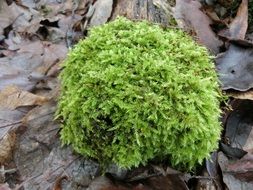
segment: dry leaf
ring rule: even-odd
[[[26,106],[41,105],[47,101],[48,99],[44,97],[35,95],[29,92],[20,90],[18,87],[14,86],[9,86],[0,92],[0,106],[6,108],[8,108],[12,110],[16,109],[18,107],[22,106]]]
[[[228,39],[245,39],[246,31],[247,33],[248,23],[248,0],[242,0],[242,1],[237,12],[237,14],[235,18],[233,20],[229,26],[229,28],[230,29],[219,32],[219,35],[227,38]]]
[[[227,93],[228,95],[233,97],[237,99],[244,99],[253,100],[253,90],[249,90],[245,92],[229,92]]]
[[[8,184],[6,183],[4,184],[0,184],[0,190],[11,190]]]
[[[16,137],[15,133],[11,132],[12,133],[7,133],[0,141],[0,164],[6,164],[4,163],[9,161],[12,156],[12,154],[15,144]]]
[[[212,30],[210,26],[212,22],[209,17],[200,10],[201,6],[200,2],[192,0],[176,0],[176,5],[174,8],[174,16],[179,26],[184,29],[189,31],[193,30],[196,33],[198,42],[202,44],[208,48],[213,54],[215,54],[219,53],[220,47],[223,43],[218,39],[216,35]]]
[[[51,101],[41,106],[38,106],[30,111],[23,120],[23,125],[27,126],[27,130],[22,134],[20,135],[16,150],[14,154],[14,160],[23,182],[22,186],[26,189],[53,189],[56,180],[58,176],[68,175],[71,180],[65,181],[62,183],[63,189],[70,189],[71,185],[77,185],[81,184],[84,186],[88,186],[91,179],[93,177],[98,173],[99,165],[93,161],[84,158],[74,154],[71,147],[62,147],[60,141],[58,133],[60,128],[59,123],[54,120],[54,116],[56,108],[56,102]],[[65,185],[69,185],[66,188]]]
[[[90,26],[96,26],[101,25],[107,22],[107,21],[111,15],[112,10],[113,0],[97,0],[94,5],[95,10],[91,18],[90,22]]]

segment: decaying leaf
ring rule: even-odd
[[[6,183],[4,184],[0,184],[0,190],[11,190],[8,184]]]
[[[237,12],[237,14],[235,18],[234,18],[232,22],[229,26],[229,29],[222,31],[218,34],[220,35],[227,38],[228,39],[245,39],[246,32],[248,27],[248,0],[242,0],[242,1]]]
[[[222,42],[218,39],[216,35],[212,30],[210,26],[212,22],[208,16],[204,14],[201,10],[201,6],[200,2],[192,0],[177,0],[176,5],[174,9],[174,16],[179,26],[189,31],[193,30],[196,33],[197,39],[200,43],[204,45],[214,54],[215,54],[219,53],[220,47],[221,45],[222,47]]]
[[[232,89],[241,91],[245,91],[253,87],[253,48],[248,46],[242,45],[237,44],[239,43],[234,43],[229,46],[229,48],[225,53],[221,55],[216,58],[216,66],[223,90]]]
[[[38,107],[37,107],[30,111],[23,120],[23,125],[27,126],[27,130],[19,137],[19,143],[17,149],[14,154],[14,160],[23,181],[22,186],[26,189],[53,189],[57,177],[66,175],[67,174],[71,180],[65,182],[67,185],[62,187],[62,189],[67,190],[80,183],[85,186],[88,186],[93,176],[95,176],[98,171],[98,164],[90,160],[81,158],[73,154],[71,149],[68,147],[61,147],[61,145],[58,137],[59,123],[53,120],[56,107],[56,103],[52,101]]]
[[[26,91],[22,91],[22,90],[15,86],[8,86],[0,92],[0,105],[1,107],[8,108],[12,110],[16,109],[18,107],[23,106],[27,106],[40,105],[44,104],[47,100],[47,98],[41,96],[35,95],[31,93]]]
[[[15,146],[15,144],[16,136],[14,132],[10,132],[12,133],[7,133],[0,141],[0,165],[5,163],[6,162],[10,161],[10,160],[12,156],[13,150]]]
[[[250,182],[243,181],[235,177],[236,173],[234,173],[228,170],[228,168],[230,164],[231,161],[221,152],[219,152],[218,155],[218,160],[220,167],[222,171],[222,174],[223,180],[229,190],[238,190],[238,189],[242,190],[246,190],[253,189],[253,183],[248,183]],[[252,179],[252,174],[251,177],[250,179]],[[236,169],[240,170],[239,168]]]
[[[228,163],[227,167],[226,165],[226,170],[225,172],[230,174],[234,176],[236,178],[242,181],[242,182],[246,182],[251,183],[253,184],[253,154],[252,154],[248,153],[250,154],[245,155],[242,159]]]
[[[238,91],[232,92],[228,92],[228,95],[237,99],[244,99],[253,100],[253,90],[249,90],[245,92],[236,92]]]
[[[229,146],[236,148],[241,149],[245,151],[253,150],[253,120],[253,114],[252,110],[253,106],[253,101],[249,100],[241,100],[240,102],[239,100],[235,107],[233,107],[233,111],[232,111],[227,119],[225,137],[228,141]]]

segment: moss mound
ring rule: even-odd
[[[204,158],[208,157],[210,152],[217,148],[221,129],[218,119],[220,114],[219,103],[220,96],[216,74],[212,63],[206,49],[196,44],[189,36],[178,30],[164,30],[157,26],[144,22],[133,22],[123,18],[119,18],[114,21],[99,27],[91,29],[88,38],[79,42],[70,52],[64,64],[64,68],[60,76],[62,84],[62,90],[57,113],[57,117],[61,117],[64,121],[61,132],[61,139],[64,144],[71,144],[75,151],[83,155],[97,159],[100,163],[105,164],[113,162],[124,168],[129,168],[143,164],[154,158],[169,160],[172,165],[180,169],[192,169],[197,163],[201,163]]]

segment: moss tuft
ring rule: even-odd
[[[150,24],[144,21],[140,22],[133,22],[124,18],[119,18],[112,22],[92,29],[87,39],[80,41],[70,52],[64,64],[64,68],[60,76],[62,89],[58,107],[57,116],[63,118],[64,123],[61,132],[61,139],[64,144],[71,144],[75,151],[83,155],[97,159],[102,164],[115,163],[121,167],[128,168],[144,164],[155,158],[168,159],[173,166],[179,169],[188,170],[193,168],[217,148],[221,130],[219,119],[220,111],[219,107],[220,93],[218,89],[218,82],[213,63],[210,58],[206,49],[196,44],[191,38],[181,31],[172,29],[164,30],[158,26]]]

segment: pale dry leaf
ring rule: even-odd
[[[4,184],[0,184],[0,190],[11,190],[8,184],[6,183]]]
[[[97,26],[106,23],[109,18],[111,15],[112,10],[113,0],[97,0],[95,4],[94,5],[95,10],[92,17],[91,18],[90,22],[90,26]]]
[[[234,92],[228,93],[228,95],[233,97],[237,99],[244,99],[253,100],[253,90],[249,90],[245,92]]]
[[[44,97],[32,94],[32,93],[25,91],[22,90],[15,86],[8,86],[0,92],[0,106],[6,108],[8,108],[12,110],[16,109],[17,107],[26,106],[41,105],[47,101],[48,99]]]
[[[4,34],[4,28],[5,28],[10,25],[11,25],[13,21],[13,17],[11,13],[10,15],[10,9],[6,2],[7,1],[3,1],[1,0],[0,16],[0,35]]]

